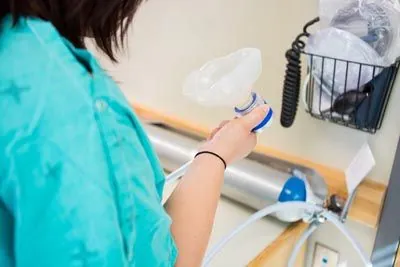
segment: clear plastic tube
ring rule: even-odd
[[[214,246],[206,256],[203,262],[202,267],[208,267],[211,261],[229,241],[233,238],[248,226],[258,220],[273,213],[280,211],[287,211],[295,209],[303,209],[308,212],[315,213],[321,213],[321,216],[324,217],[340,230],[344,236],[348,239],[355,249],[361,258],[363,262],[365,267],[372,267],[372,264],[368,258],[367,254],[363,250],[359,244],[345,227],[343,223],[338,219],[338,217],[329,211],[322,208],[322,207],[312,204],[304,202],[287,202],[281,203],[274,204],[263,209],[250,216],[250,218],[238,227],[227,236]]]
[[[341,231],[343,235],[347,238],[354,248],[359,255],[363,262],[365,267],[372,267],[372,264],[367,255],[364,251],[361,246],[358,242],[345,227],[344,225],[339,219],[336,215],[328,211],[323,213],[325,214],[324,215],[328,221],[329,221]]]
[[[243,230],[248,226],[258,220],[273,213],[280,211],[287,211],[295,209],[302,209],[307,210],[311,212],[319,212],[323,210],[322,208],[309,203],[301,202],[287,202],[281,203],[274,204],[263,209],[255,213],[245,222],[238,227],[227,236],[220,241],[219,243],[214,246],[206,256],[203,262],[203,267],[205,267],[209,265],[211,261],[218,253],[229,241]]]
[[[295,265],[297,256],[303,246],[303,245],[307,240],[315,231],[318,227],[319,225],[318,223],[314,223],[310,225],[306,232],[305,231],[296,243],[294,248],[289,259],[287,267],[294,267]]]
[[[176,170],[167,176],[165,180],[166,180],[166,183],[172,183],[180,179],[186,172],[189,167],[192,163],[193,162],[191,159],[190,161],[186,163]]]

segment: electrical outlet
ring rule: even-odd
[[[315,248],[312,267],[337,267],[339,263],[339,253],[327,247],[317,243],[315,244]]]

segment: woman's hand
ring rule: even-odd
[[[269,109],[269,108],[266,104],[255,109],[250,113],[243,117],[234,119],[234,120],[222,122],[219,127],[212,132],[210,137],[204,145],[200,149],[200,151],[209,151],[217,154],[223,158],[228,165],[235,161],[246,157],[254,148],[257,142],[256,134],[251,131],[263,120]]]

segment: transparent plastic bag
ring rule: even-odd
[[[221,106],[234,107],[235,114],[239,117],[243,116],[247,114],[257,107],[267,103],[262,96],[252,91],[254,84],[261,74],[262,70],[262,66],[261,51],[255,48],[244,48],[227,56],[215,59],[203,65],[200,69],[193,72],[189,75],[184,84],[183,89],[184,95],[202,105],[207,106]],[[263,119],[252,131],[256,133],[260,133],[272,124],[273,118],[273,110],[270,108]]]
[[[225,106],[234,107],[248,100],[251,95],[252,86],[261,74],[262,69],[261,52],[255,48],[244,48],[227,56],[215,59],[207,63],[198,70],[191,73],[186,80],[183,87],[183,91],[184,95],[201,104],[207,106]]]
[[[319,10],[322,27],[333,27],[350,32],[357,36],[367,43],[376,50],[379,56],[383,57],[387,65],[394,63],[400,55],[400,5],[398,0],[320,0],[320,6]]]
[[[364,85],[374,78],[379,73],[372,65],[381,65],[384,63],[381,58],[373,48],[352,33],[331,27],[319,31],[315,34],[311,35],[306,46],[306,52],[312,54],[309,58],[309,65],[312,69],[311,72],[319,86],[322,82],[322,88],[328,96],[341,94],[345,91],[354,90]],[[371,65],[372,66],[363,66],[357,63],[362,63]]]

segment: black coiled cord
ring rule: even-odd
[[[311,21],[306,24],[303,29],[303,33],[297,36],[295,40],[292,44],[292,48],[286,52],[285,56],[288,62],[286,66],[286,70],[283,89],[282,105],[281,116],[280,121],[282,126],[286,128],[291,127],[295,119],[297,111],[301,82],[301,53],[305,47],[305,42],[301,39],[305,37],[308,38],[310,35],[308,28],[319,21],[318,17]]]

